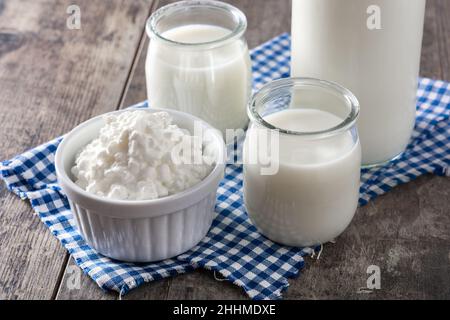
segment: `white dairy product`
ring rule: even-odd
[[[362,163],[367,164],[376,164],[392,159],[403,151],[408,143],[414,127],[417,84],[419,69],[425,5],[425,0],[293,0],[292,9],[292,76],[301,77],[312,77],[334,81],[350,89],[360,101],[361,109],[358,127],[362,148]]]
[[[172,117],[166,112],[150,112],[143,110],[134,110],[105,116],[105,126],[100,129],[99,137],[83,148],[76,158],[75,164],[72,171],[76,184],[90,193],[108,198],[122,200],[146,200],[159,198],[180,192],[198,183],[211,172],[212,168],[203,154],[203,145],[201,137],[192,136],[185,130],[172,123]],[[192,161],[180,161],[173,152],[177,146],[184,146],[189,146],[192,153]]]
[[[293,246],[306,246],[328,242],[342,233],[351,221],[356,211],[359,194],[361,151],[359,141],[355,141],[349,130],[327,138],[300,137],[293,135],[280,134],[279,147],[278,172],[273,175],[261,175],[261,164],[248,163],[250,154],[256,155],[262,144],[248,139],[252,131],[260,129],[259,125],[251,124],[244,147],[244,197],[247,210],[251,219],[261,232],[274,241]],[[314,109],[288,109],[263,117],[267,122],[281,129],[304,132],[313,132],[330,129],[341,123],[342,119],[330,113]]]
[[[224,133],[226,129],[244,128],[247,124],[246,106],[251,94],[251,66],[249,54],[246,42],[242,39],[237,39],[215,48],[205,48],[194,46],[185,46],[169,45],[162,41],[152,40],[148,52],[146,63],[146,71],[148,98],[151,105],[157,107],[174,109],[190,113],[201,118]],[[165,31],[162,36],[173,41],[184,43],[195,44],[220,40],[229,35],[231,31],[221,27],[210,25],[197,25],[193,24],[178,27]]]

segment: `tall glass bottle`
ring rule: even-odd
[[[374,165],[383,163],[396,157],[404,151],[410,139],[415,121],[416,98],[426,0],[293,0],[292,11],[292,76],[313,77],[337,82],[351,90],[360,101],[361,111],[358,127],[362,148],[362,161],[364,165]]]

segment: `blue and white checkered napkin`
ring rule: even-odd
[[[42,220],[74,258],[76,263],[102,288],[117,291],[123,294],[145,282],[167,277],[202,267],[216,271],[230,281],[243,288],[252,299],[276,299],[281,297],[281,292],[288,287],[287,279],[296,276],[304,263],[303,256],[312,253],[311,247],[304,249],[280,246],[261,236],[250,222],[245,211],[242,196],[242,167],[238,165],[228,165],[217,195],[216,217],[210,231],[206,237],[196,248],[174,259],[156,263],[142,264],[121,263],[99,255],[84,241],[78,232],[66,199],[56,182],[54,164],[54,155],[61,138],[58,138],[1,163],[1,175],[8,188],[23,199],[29,199],[32,206]],[[362,177],[360,204],[364,205],[370,200],[386,192],[395,186],[412,180],[423,174],[430,173],[442,175],[449,174],[450,156],[450,83],[421,78],[418,93],[417,123],[412,142],[401,158],[384,167],[364,171]],[[268,81],[289,75],[290,41],[289,35],[284,34],[252,51],[254,81],[255,89]],[[144,107],[148,106],[144,103],[137,106]]]

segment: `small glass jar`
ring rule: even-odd
[[[146,59],[146,74],[148,98],[151,106],[174,109],[190,113],[203,119],[224,133],[226,129],[241,129],[246,127],[248,123],[246,108],[252,91],[251,64],[247,43],[244,36],[247,26],[246,16],[235,7],[219,1],[197,0],[195,1],[183,1],[165,6],[155,12],[149,19],[146,27],[147,33],[151,39]]]
[[[356,126],[359,110],[358,101],[351,92],[335,83],[309,78],[288,78],[275,81],[264,86],[253,98],[249,105],[248,112],[251,122],[244,145],[244,200],[249,217],[262,234],[275,241],[283,244],[302,247],[328,242],[342,233],[352,220],[358,205],[360,181],[361,149]]]

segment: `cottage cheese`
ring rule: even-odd
[[[83,148],[77,157],[72,171],[76,184],[90,193],[109,198],[123,200],[141,200],[154,199],[178,193],[198,183],[210,173],[212,169],[210,158],[203,154],[203,143],[199,137],[192,136],[185,130],[172,123],[172,117],[166,112],[158,112],[154,113],[142,110],[136,110],[105,116],[105,125],[100,131],[99,137]],[[190,146],[192,160],[198,161],[181,161],[173,151],[184,144]]]

